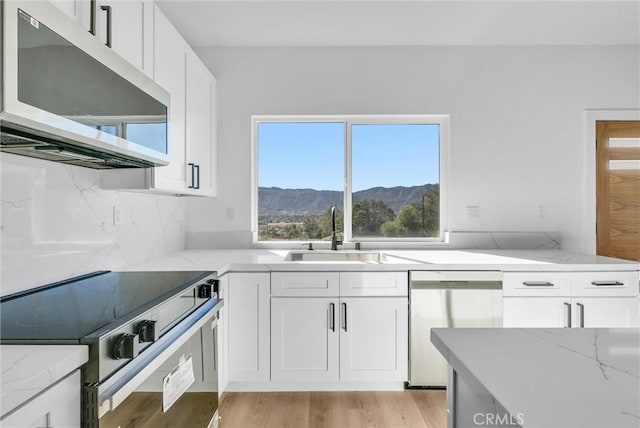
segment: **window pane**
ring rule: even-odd
[[[336,205],[338,213],[337,231],[342,233],[343,227],[344,127],[343,123],[279,122],[264,122],[258,124],[257,140],[258,160],[258,220],[259,240],[331,240],[330,214],[331,206]]]
[[[368,125],[352,125],[352,237],[439,237],[439,124],[366,124]]]

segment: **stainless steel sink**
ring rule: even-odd
[[[347,251],[343,250],[337,251],[330,251],[315,250],[311,251],[289,251],[283,260],[287,261],[310,262],[349,262],[372,263],[379,263],[385,261],[386,257],[383,253],[379,252],[353,251]]]

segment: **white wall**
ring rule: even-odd
[[[113,270],[130,263],[142,261],[184,248],[184,198],[148,195],[100,190],[99,185],[99,171],[2,153],[0,158],[1,195],[2,201],[0,237],[1,241],[1,276],[0,291],[3,295],[98,270]],[[122,208],[122,225],[113,225],[113,206]]]
[[[588,108],[640,108],[640,55],[637,47],[542,47],[272,48],[200,48],[197,52],[219,80],[219,198],[213,199],[189,200],[187,210],[187,246],[250,246],[251,168],[250,115],[255,114],[356,114],[443,113],[451,115],[450,229],[456,231],[560,231],[565,249],[584,250],[584,230],[591,225],[583,224],[585,173],[583,146],[583,113]],[[466,216],[466,205],[480,206],[480,219],[470,221]],[[545,206],[544,218],[538,218],[537,206]]]

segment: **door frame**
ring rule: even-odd
[[[587,185],[583,187],[583,196],[584,206],[583,223],[585,240],[584,241],[584,251],[588,254],[596,254],[596,161],[596,149],[595,145],[596,135],[596,121],[623,121],[627,120],[640,121],[640,109],[586,109],[584,115],[584,156],[585,172],[583,176]]]

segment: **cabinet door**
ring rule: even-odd
[[[154,47],[155,77],[156,82],[170,93],[169,121],[168,125],[170,165],[153,168],[153,187],[158,189],[171,190],[182,193],[187,190],[186,173],[187,175],[185,134],[186,62],[187,44],[175,28],[156,5],[154,11],[155,36]]]
[[[230,382],[237,381],[269,381],[269,351],[270,347],[269,314],[270,307],[269,301],[270,278],[268,273],[229,273],[228,278],[227,300],[228,334],[228,378]]]
[[[80,370],[77,370],[70,375],[25,404],[12,413],[0,420],[0,425],[4,427],[19,427],[38,428],[61,427],[80,427],[80,419],[81,385]]]
[[[574,298],[574,321],[573,325],[576,327],[599,328],[640,327],[640,315],[639,302],[636,297],[583,297],[581,298]]]
[[[568,298],[546,297],[505,297],[503,300],[503,327],[513,328],[540,327],[571,327],[571,300]]]
[[[340,380],[345,381],[395,381],[402,382],[407,380],[408,346],[408,298],[384,298],[368,297],[366,298],[344,298],[340,300]]]
[[[83,14],[89,14],[90,9],[89,5],[89,0],[48,0],[57,7],[68,16],[75,21],[79,23],[84,26],[84,24],[89,22],[89,16],[87,15],[86,19],[84,19]]]
[[[271,329],[272,333],[271,364],[272,381],[339,381],[339,361],[338,298],[271,298]]]
[[[107,44],[107,37],[108,15],[111,14],[111,48],[128,62],[141,70],[143,69],[143,56],[144,36],[143,32],[144,24],[143,4],[142,0],[130,0],[126,1],[116,0],[101,0],[97,2],[96,19],[96,35],[103,43]],[[110,8],[110,11],[104,10],[101,7]]]
[[[187,182],[194,187],[195,193],[204,196],[215,196],[215,169],[217,165],[215,161],[215,147],[213,122],[214,112],[214,100],[215,80],[207,68],[189,48],[187,55],[186,70],[186,133],[187,163],[194,166],[187,165]]]

